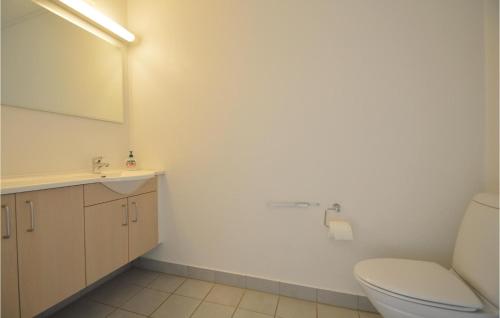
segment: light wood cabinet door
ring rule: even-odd
[[[125,264],[128,263],[128,227],[129,219],[126,198],[114,201],[95,205],[85,208],[85,236],[86,258],[86,271],[87,285],[89,285]]]
[[[156,192],[152,192],[128,198],[129,214],[130,219],[129,226],[129,257],[130,261],[142,255],[156,246],[158,242],[158,231],[157,208],[157,196]]]
[[[20,318],[18,279],[18,274],[16,224],[15,195],[11,195],[2,195],[1,200],[1,219],[2,229],[1,233],[2,237],[1,250],[1,317]]]
[[[73,186],[54,189],[28,192],[16,194],[18,249],[20,299],[21,317],[25,318],[32,317],[85,287],[84,232],[83,186]]]

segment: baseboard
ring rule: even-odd
[[[145,258],[140,258],[133,262],[134,266],[145,269],[175,275],[193,278],[242,288],[246,288],[290,297],[357,310],[372,312],[377,312],[366,296],[363,296],[315,288],[255,277],[219,271],[186,265],[166,262]]]

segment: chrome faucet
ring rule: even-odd
[[[109,163],[105,162],[103,162],[103,156],[97,156],[92,159],[93,167],[93,173],[100,174],[101,172],[101,168],[105,167],[109,167]]]

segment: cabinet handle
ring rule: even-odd
[[[132,206],[133,204],[135,214],[133,220],[132,218],[132,222],[137,222],[138,220],[138,208],[136,202],[132,202]]]
[[[30,200],[28,200],[24,203],[29,204],[30,208],[30,213],[31,221],[30,228],[27,229],[27,232],[33,232],[35,229],[35,211],[33,202]]]
[[[5,205],[2,205],[1,207],[4,211],[5,209],[5,228],[6,230],[4,235],[2,235],[2,238],[8,239],[11,235],[11,217],[10,210],[9,206]]]
[[[122,225],[124,226],[128,225],[128,212],[127,205],[125,204],[122,205],[123,211]]]

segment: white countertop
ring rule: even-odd
[[[165,171],[153,170],[115,171],[104,171],[100,174],[88,173],[72,173],[56,175],[33,176],[13,177],[1,178],[1,194],[7,194],[31,191],[71,186],[94,183],[99,183],[104,181],[108,182],[132,180],[142,179],[159,175],[164,175]]]

